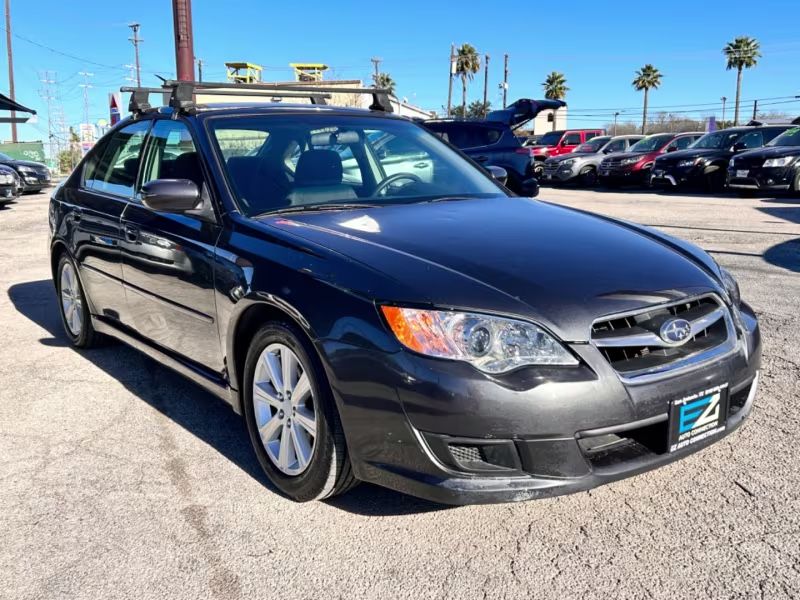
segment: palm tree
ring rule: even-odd
[[[564,100],[569,89],[566,84],[566,79],[563,73],[554,71],[547,75],[546,80],[542,84],[544,91],[545,98],[559,100]],[[553,122],[552,129],[556,130],[556,121],[555,110],[553,113]]]
[[[738,125],[739,119],[740,100],[742,76],[743,69],[755,67],[761,55],[759,42],[754,38],[746,36],[741,36],[736,38],[725,46],[722,51],[727,60],[726,70],[737,69],[737,74],[736,95],[735,102],[734,125]]]
[[[462,113],[466,115],[467,93],[467,81],[472,80],[474,76],[480,69],[481,64],[479,55],[477,51],[472,45],[466,43],[458,48],[456,56],[456,67],[455,72],[461,78],[462,86]]]
[[[389,73],[382,72],[374,76],[375,82],[376,87],[388,90],[391,95],[395,95],[396,82],[393,79]]]
[[[638,91],[644,91],[643,117],[641,133],[644,135],[646,130],[649,92],[650,89],[656,89],[661,85],[662,74],[651,64],[646,64],[635,73],[635,78],[632,82],[633,87]]]

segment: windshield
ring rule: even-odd
[[[241,212],[250,216],[272,211],[322,209],[326,207],[352,208],[448,199],[488,197],[504,193],[494,181],[425,129],[405,120],[327,115],[303,115],[303,118],[280,116],[213,117],[208,120],[209,128],[225,167],[226,174]]]
[[[796,127],[786,131],[769,142],[766,146],[800,146],[800,127]]]
[[[630,152],[652,152],[658,150],[675,137],[670,133],[668,135],[655,135],[646,137],[635,144],[630,148]]]
[[[576,153],[594,153],[599,152],[602,147],[611,139],[611,136],[604,136],[600,137],[597,137],[576,147],[574,151]]]
[[[733,146],[736,141],[746,132],[741,130],[737,131],[726,131],[725,130],[706,134],[689,147],[693,149],[727,149]]]
[[[553,131],[545,134],[537,141],[538,146],[539,145],[554,146],[559,142],[563,135],[564,131]]]

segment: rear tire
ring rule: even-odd
[[[58,298],[59,312],[64,330],[71,344],[78,348],[88,348],[97,344],[99,337],[93,327],[86,297],[74,261],[65,253],[60,257],[56,273],[56,287]]]
[[[302,502],[327,498],[347,491],[359,483],[353,475],[342,427],[329,384],[320,360],[306,336],[291,323],[274,321],[264,325],[254,336],[246,357],[243,381],[243,400],[246,425],[259,463],[269,479],[282,494],[295,501]]]

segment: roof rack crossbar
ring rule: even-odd
[[[233,95],[228,90],[235,90],[238,95],[255,96],[270,96],[285,98],[308,98],[314,104],[324,105],[334,94],[368,94],[372,96],[371,110],[386,112],[393,112],[389,97],[390,91],[382,88],[340,87],[331,85],[275,84],[247,84],[224,82],[203,82],[166,80],[162,88],[130,87],[122,87],[121,92],[132,93],[129,110],[137,114],[150,109],[149,93],[170,93],[169,105],[176,110],[187,111],[195,107],[194,98],[196,94],[211,95]]]

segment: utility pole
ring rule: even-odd
[[[724,127],[725,115],[726,107],[727,97],[723,96],[722,98],[721,96],[722,108],[722,116],[721,120]]]
[[[483,99],[482,114],[485,118],[487,111],[487,104],[488,82],[488,71],[489,67],[490,55],[485,53],[484,74],[484,84]]]
[[[446,116],[449,117],[451,116],[452,108],[452,101],[453,79],[456,64],[455,61],[455,44],[451,44],[450,56],[449,61],[449,82],[448,91],[447,112]]]
[[[141,87],[141,75],[139,53],[139,45],[143,40],[137,36],[140,28],[140,23],[133,22],[127,26],[133,31],[132,37],[128,40],[132,42],[135,50],[135,74],[137,87]]]
[[[82,71],[78,73],[83,77],[83,83],[78,85],[83,89],[83,111],[83,122],[87,124],[89,123],[89,99],[88,90],[93,87],[89,82],[89,78],[94,76],[94,73]]]
[[[15,100],[15,89],[13,65],[12,34],[10,10],[10,0],[5,0],[5,22],[7,49],[7,53],[9,80],[9,96],[12,101]],[[17,143],[17,127],[14,121],[16,114],[13,110],[11,113],[11,134],[13,143]]]
[[[752,119],[755,120],[756,120],[757,116],[757,111],[758,101],[756,98],[753,103],[753,114]]]
[[[47,108],[48,130],[49,156],[51,161],[57,161],[57,154],[55,144],[55,138],[53,126],[53,101],[55,98],[52,87],[55,83],[55,75],[48,71],[44,71],[40,76],[40,81],[43,85],[40,91],[40,95],[45,101]]]
[[[506,52],[504,55],[504,68],[503,91],[503,108],[506,108],[507,102],[508,78],[508,66],[509,56]]]
[[[617,134],[617,121],[619,114],[620,116],[620,111],[616,111],[614,114],[614,131],[613,135],[616,136]]]
[[[201,82],[203,81],[203,67],[204,61],[201,59],[197,59],[196,62],[197,62],[198,72],[198,81]]]
[[[373,75],[374,86],[378,88],[379,68],[380,64],[382,61],[382,59],[377,57],[373,57],[369,60],[373,63],[374,74]]]
[[[194,66],[193,33],[192,23],[191,0],[173,0],[174,35],[176,56],[176,69],[177,79],[181,81],[194,81]]]

